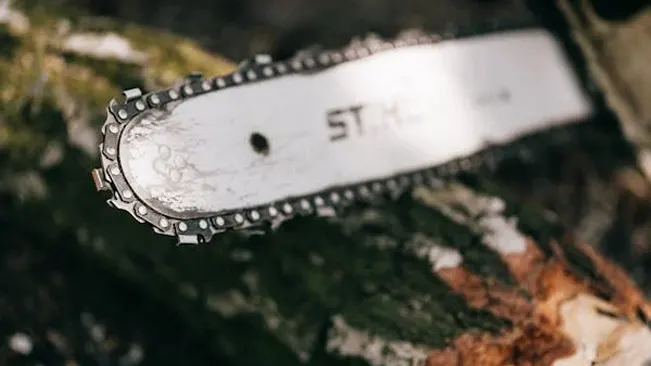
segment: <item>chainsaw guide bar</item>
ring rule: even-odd
[[[201,243],[224,231],[273,227],[296,215],[329,215],[358,200],[373,201],[418,185],[435,185],[459,173],[494,167],[502,159],[567,139],[574,129],[585,127],[594,110],[559,42],[543,27],[500,28],[479,35],[447,37],[408,31],[391,41],[372,36],[341,49],[298,54],[289,60],[275,61],[267,56],[257,56],[229,75],[207,78],[193,73],[173,87],[144,94],[139,88],[123,91],[123,98],[110,100],[102,132],[101,167],[92,172],[97,189],[111,191],[110,205],[128,211],[137,221],[151,225],[157,233],[178,237],[179,243]]]

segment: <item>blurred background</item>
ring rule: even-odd
[[[219,328],[235,324],[202,320],[203,307],[188,301],[181,307],[176,301],[178,290],[169,283],[200,282],[221,277],[219,255],[223,248],[179,250],[171,239],[155,235],[105,204],[106,198],[95,192],[89,173],[98,164],[95,150],[106,103],[123,88],[160,86],[196,69],[213,75],[230,71],[234,62],[260,52],[282,59],[313,45],[341,48],[353,37],[372,32],[389,37],[408,27],[440,32],[492,22],[508,22],[533,15],[564,38],[569,36],[553,1],[528,3],[518,0],[349,0],[103,0],[0,0],[0,247],[0,365],[231,365],[234,346],[219,338]],[[651,292],[651,192],[647,181],[637,168],[633,151],[626,143],[583,135],[573,144],[552,149],[542,156],[526,157],[502,165],[494,178],[530,203],[554,210],[577,234],[623,265],[646,292]],[[122,58],[110,59],[92,52],[81,53],[68,42],[73,34],[113,34],[132,40],[136,50],[126,49]],[[591,1],[601,18],[624,24],[647,9],[646,1]],[[595,128],[619,134],[617,120],[604,106]],[[236,342],[265,344],[243,330]],[[651,34],[649,22],[638,40],[647,42]],[[153,61],[144,64],[139,56],[144,53]]]

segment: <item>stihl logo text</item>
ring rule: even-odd
[[[330,141],[337,141],[371,134],[375,134],[393,128],[425,121],[424,109],[418,108],[418,104],[394,102],[390,103],[364,104],[350,106],[342,108],[331,109],[326,114],[327,125],[330,131],[329,137]]]

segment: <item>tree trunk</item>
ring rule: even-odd
[[[107,102],[122,89],[139,86],[150,90],[195,70],[214,75],[232,70],[233,63],[200,50],[191,41],[133,26],[57,13],[57,9],[15,6],[0,14],[0,36],[3,46],[0,55],[0,175],[2,237],[38,240],[39,255],[54,260],[69,250],[90,266],[79,273],[96,277],[108,270],[110,278],[135,287],[139,296],[172,310],[180,320],[182,334],[201,338],[212,352],[237,365],[558,365],[641,365],[651,357],[650,306],[642,294],[622,270],[577,239],[552,214],[526,206],[510,195],[507,187],[488,178],[466,178],[408,192],[393,203],[352,207],[336,218],[299,217],[282,225],[276,232],[263,236],[221,235],[211,243],[195,247],[175,247],[172,240],[154,234],[120,211],[108,208],[94,189],[88,172],[97,164],[99,130]],[[78,352],[61,352],[60,342],[75,343],[70,329],[60,328],[54,338],[48,325],[61,315],[54,313],[44,315],[36,308],[32,314],[44,327],[30,330],[38,344],[52,346],[69,359],[79,359]],[[107,307],[129,299],[108,297],[103,286],[86,288]],[[8,261],[4,278],[20,278],[24,266]],[[127,306],[120,314],[135,319],[145,316],[146,310]],[[6,360],[18,360],[19,341],[0,354]],[[145,349],[145,361],[162,352],[160,343]],[[41,292],[51,279],[40,284],[24,283]],[[57,301],[71,301],[59,292]],[[101,364],[98,358],[86,362]]]
[[[649,59],[651,55],[651,7],[643,2],[633,8],[637,10],[622,18],[608,19],[599,14],[591,1],[579,0],[558,0],[559,8],[568,20],[574,38],[586,57],[587,64],[599,89],[603,91],[608,105],[617,115],[626,136],[638,150],[639,164],[647,179],[651,179],[651,105],[648,101],[651,97],[651,75],[648,71]],[[636,4],[634,0],[625,5]]]

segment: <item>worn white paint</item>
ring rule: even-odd
[[[133,47],[130,41],[115,33],[104,33],[100,34],[94,33],[79,33],[68,36],[62,43],[62,48],[67,51],[96,58],[109,59],[114,59],[131,63],[141,63],[146,61],[147,57],[146,53],[140,51]]]
[[[501,144],[526,134],[553,126],[574,123],[589,116],[592,109],[556,40],[544,30],[522,30],[479,36],[431,45],[422,45],[387,51],[354,62],[346,63],[317,74],[292,74],[271,81],[231,88],[189,99],[173,109],[170,115],[143,115],[143,119],[129,124],[122,135],[120,150],[127,176],[136,194],[145,199],[151,198],[157,208],[171,215],[182,213],[200,216],[199,211],[208,212],[252,206],[320,191],[329,187],[390,176],[399,173],[432,166],[481,150],[488,142]],[[343,129],[329,127],[327,111],[348,108],[358,104],[365,105],[360,112],[361,132],[352,111],[331,118],[347,126],[347,138],[329,141]],[[266,157],[253,151],[248,141],[253,131],[267,136],[271,151]],[[397,104],[400,122],[391,117],[390,109]]]
[[[326,346],[326,351],[345,357],[357,357],[366,360],[371,366],[383,366],[387,365],[398,366],[420,366],[425,365],[427,354],[427,348],[416,346],[408,342],[385,339],[381,337],[373,335],[366,331],[356,329],[348,324],[341,315],[335,315],[332,319],[332,326],[329,331]]]

